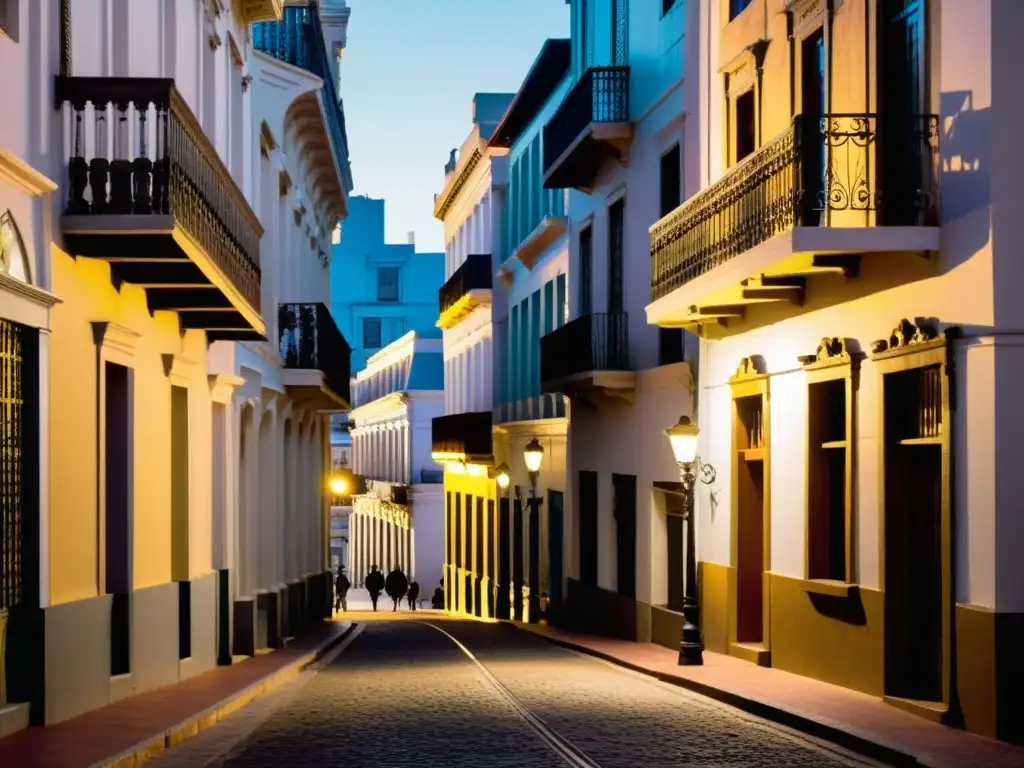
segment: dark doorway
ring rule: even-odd
[[[511,619],[511,607],[509,592],[512,586],[510,557],[511,553],[510,530],[510,501],[506,494],[499,501],[498,529],[497,542],[498,540],[497,619]]]
[[[189,439],[188,388],[171,385],[171,521],[172,579],[179,583],[179,659],[191,657],[191,608],[189,574]]]
[[[454,495],[454,541],[453,545],[454,557],[453,582],[454,586],[453,590],[452,607],[456,611],[460,609],[460,596],[464,589],[461,576],[461,570],[464,566],[463,557],[462,522],[462,494],[457,492]]]
[[[665,494],[667,538],[667,606],[669,610],[681,612],[683,608],[683,600],[685,593],[685,580],[684,537],[685,525],[683,503],[682,497],[675,494]]]
[[[598,586],[598,501],[597,472],[580,471],[578,477],[579,496],[578,505],[579,580],[582,584],[588,586]]]
[[[517,621],[523,621],[523,587],[525,582],[524,561],[523,506],[520,487],[516,485],[513,511],[512,536],[513,552],[512,556],[513,578],[512,606],[513,618]]]
[[[943,631],[944,621],[942,513],[943,498],[941,426],[941,370],[935,366],[886,375],[884,381],[885,434],[884,457],[885,693],[890,696],[929,702],[941,702],[944,698]]]
[[[561,606],[564,570],[563,565],[563,508],[564,500],[562,491],[548,491],[548,561],[549,565],[548,574],[548,592],[550,600],[548,611],[549,616],[556,616]]]
[[[826,83],[824,38],[823,29],[819,30],[802,41],[802,128],[809,151],[804,153],[805,168],[803,181],[807,197],[807,203],[804,207],[803,215],[804,225],[815,226],[821,223],[822,214],[828,203],[826,191],[827,186],[828,152],[823,121],[826,105]]]
[[[622,313],[624,299],[623,272],[624,250],[624,200],[620,199],[611,205],[608,211],[609,231],[608,260],[608,313],[613,314]]]
[[[579,309],[578,316],[585,316],[593,313],[592,302],[593,271],[592,248],[592,228],[588,226],[579,232],[579,257],[580,267],[579,290]]]
[[[476,521],[475,528],[476,532],[475,543],[476,552],[475,559],[474,598],[475,615],[481,617],[485,615],[483,607],[483,598],[484,556],[484,497],[476,497]]]
[[[752,88],[736,98],[735,105],[735,148],[736,153],[735,162],[739,162],[754,152],[756,148],[756,127],[755,96]]]
[[[112,595],[111,656],[111,676],[130,673],[131,519],[132,467],[132,410],[131,371],[125,367],[107,361],[104,365],[105,410],[105,575],[106,593]]]
[[[738,453],[736,460],[736,497],[735,501],[737,549],[736,598],[736,641],[742,643],[760,644],[764,642],[764,575],[766,562],[765,549],[765,490],[763,416],[764,401],[761,395],[740,398],[735,400],[735,442]]]
[[[921,135],[924,128],[922,115],[925,110],[926,55],[925,0],[881,0],[878,21],[878,95],[879,116],[876,131],[878,145],[880,188],[884,196],[879,212],[880,223],[887,225],[917,225],[923,173],[927,159]]]
[[[529,508],[529,578],[530,600],[531,609],[528,618],[531,623],[536,623],[540,620],[539,611],[533,609],[539,605],[540,594],[542,590],[540,560],[540,499],[531,496]]]
[[[636,476],[613,474],[613,511],[616,523],[617,575],[618,594],[635,599],[636,583]]]
[[[463,555],[465,567],[464,575],[465,603],[466,613],[473,614],[475,610],[474,591],[475,574],[473,556],[474,532],[474,496],[466,494],[465,501],[466,529],[463,545]]]

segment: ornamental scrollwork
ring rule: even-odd
[[[915,323],[907,319],[902,319],[887,338],[875,341],[872,345],[872,352],[876,354],[925,343],[938,338],[938,331],[932,323],[923,322]]]

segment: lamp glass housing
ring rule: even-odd
[[[535,473],[539,471],[542,462],[544,450],[535,437],[524,449],[524,459],[528,472]]]
[[[677,464],[685,465],[694,463],[697,455],[699,427],[686,416],[682,416],[677,424],[665,431],[670,443]]]
[[[329,483],[329,487],[332,493],[338,496],[344,495],[347,490],[347,482],[343,477],[335,476],[330,479]]]
[[[502,463],[494,469],[494,476],[499,488],[503,491],[509,487],[510,481],[509,469],[506,463]]]

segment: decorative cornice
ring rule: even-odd
[[[479,147],[475,147],[468,159],[447,192],[443,192],[435,204],[434,216],[442,222],[454,203],[455,199],[465,186],[471,174],[479,163],[483,156]]]
[[[164,372],[166,377],[170,378],[179,384],[185,384],[190,383],[196,378],[196,374],[201,370],[197,363],[178,354],[170,353],[164,353],[161,355]]]
[[[245,385],[245,379],[237,376],[222,374],[209,374],[208,379],[211,395],[211,399],[215,402],[222,404],[229,404],[233,397],[235,388]]]
[[[827,337],[822,339],[813,355],[798,356],[798,359],[806,369],[813,369],[836,365],[849,365],[853,363],[853,358],[849,352],[845,338],[839,337]]]
[[[24,161],[7,150],[0,148],[0,179],[27,194],[34,196],[40,196],[57,190],[58,185]]]
[[[939,340],[939,334],[934,325],[925,321],[912,322],[908,319],[902,319],[886,339],[876,340],[872,345],[872,355],[879,355],[922,345]]]
[[[41,306],[50,307],[56,304],[63,303],[62,299],[44,290],[0,272],[0,293],[4,292],[12,294],[20,295]]]
[[[734,383],[762,378],[767,375],[763,368],[763,363],[758,356],[750,356],[742,358],[734,375],[729,379],[729,383]]]
[[[99,349],[108,348],[119,352],[127,356],[132,357],[138,347],[142,335],[124,326],[107,321],[92,321],[94,342]]]

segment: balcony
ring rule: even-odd
[[[115,286],[127,281],[145,288],[150,311],[167,310],[178,312],[181,329],[205,329],[210,340],[265,340],[260,308],[259,244],[263,231],[257,217],[171,79],[147,78],[56,78],[56,106],[67,105],[70,119],[66,132],[70,148],[65,206],[61,222],[67,251],[74,256],[107,260]]]
[[[621,398],[633,404],[636,385],[636,377],[629,364],[628,317],[625,313],[604,313],[580,316],[540,339],[541,387],[546,392],[561,392],[569,396],[587,397],[593,394],[602,394]]]
[[[348,409],[350,400],[350,347],[336,325],[327,307],[321,303],[293,303],[279,305],[280,354],[286,366],[282,377],[292,399],[322,411],[339,411]]]
[[[629,147],[632,141],[633,127],[630,121],[630,68],[625,66],[593,67],[587,70],[569,93],[543,131],[544,188],[573,188],[589,193],[594,179],[605,161],[612,159],[627,165]]]
[[[856,294],[879,291],[934,274],[939,238],[937,223],[937,118],[933,115],[888,118],[874,114],[832,114],[822,118],[797,116],[788,130],[731,169],[718,182],[694,196],[650,228],[652,271],[651,303],[647,308],[647,322],[665,327],[728,326],[730,321],[752,321],[747,310],[756,304],[790,305],[752,319],[771,323],[787,311],[798,312],[816,284],[823,288],[814,301],[841,301]],[[827,286],[838,277],[848,282],[864,277],[857,285]]]
[[[304,128],[321,124],[320,112],[327,123],[323,126],[330,143],[319,147],[320,157],[315,159],[315,167],[336,167],[341,181],[340,188],[331,189],[332,195],[339,195],[344,212],[338,215],[347,214],[347,196],[353,187],[344,112],[325,47],[325,41],[317,4],[286,6],[276,20],[253,24],[252,37],[254,49],[285,63],[298,67],[320,78],[324,86],[316,91],[299,97],[289,110],[290,116]]]
[[[456,462],[486,464],[493,463],[492,428],[492,413],[488,411],[452,414],[434,418],[432,422],[432,459],[439,463]]]
[[[443,329],[450,329],[460,322],[479,306],[490,305],[492,297],[492,267],[490,254],[468,255],[465,262],[459,267],[439,290],[439,304],[440,314],[436,326]]]

